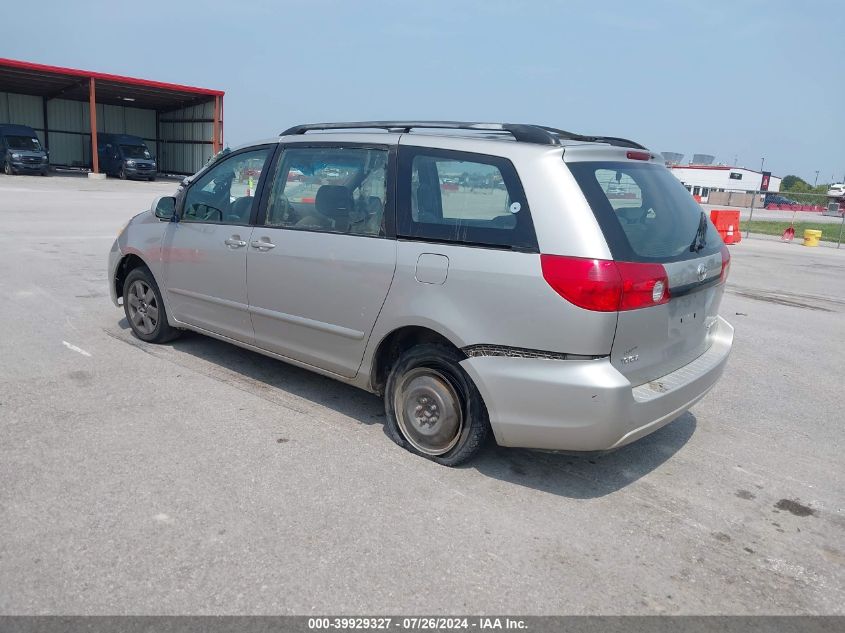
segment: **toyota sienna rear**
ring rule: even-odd
[[[109,269],[113,301],[122,305],[137,338],[161,344],[187,329],[210,335],[383,395],[388,435],[400,446],[445,465],[455,465],[472,457],[491,434],[501,446],[574,451],[601,451],[621,447],[671,422],[705,395],[720,377],[730,352],[734,329],[718,314],[731,256],[704,212],[655,155],[635,142],[613,137],[580,135],[536,125],[385,121],[295,126],[274,139],[225,152],[184,184],[176,197],[163,197],[131,221],[112,247]]]

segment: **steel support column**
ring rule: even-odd
[[[49,134],[48,111],[48,100],[46,96],[42,98],[42,114],[43,118],[44,138],[44,144],[48,152],[50,147]]]
[[[215,96],[214,101],[212,149],[214,156],[221,150],[220,137],[220,124],[221,100],[219,96]]]
[[[89,113],[90,121],[91,143],[92,169],[93,173],[99,173],[97,134],[96,105],[96,83],[94,77],[89,78]]]

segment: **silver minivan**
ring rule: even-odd
[[[581,135],[535,125],[397,121],[299,125],[268,141],[224,152],[181,186],[175,197],[163,197],[129,222],[112,247],[108,264],[112,300],[123,307],[135,336],[149,343],[163,343],[190,329],[320,373],[384,396],[387,434],[400,446],[443,464],[456,465],[472,457],[490,433],[501,446],[574,451],[603,451],[623,446],[671,422],[705,395],[721,375],[732,345],[733,329],[718,313],[730,262],[729,253],[707,216],[655,153],[627,139]]]

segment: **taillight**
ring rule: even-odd
[[[668,278],[665,268],[661,264],[651,263],[641,263],[615,262],[622,278],[623,289],[620,304],[620,310],[632,310],[662,304],[669,301]]]
[[[730,268],[730,264],[731,258],[729,250],[727,246],[723,244],[721,248],[722,265],[721,269],[720,282],[726,282],[729,272]]]
[[[669,299],[668,278],[664,268],[661,264],[618,262],[610,260],[575,258],[552,255],[541,255],[541,265],[544,278],[555,291],[571,303],[588,310],[607,312],[638,309],[666,303]]]
[[[622,289],[622,279],[614,262],[606,260],[574,258],[552,255],[541,255],[541,265],[544,278],[556,292],[575,305],[590,310],[606,312],[618,311]]]
[[[651,159],[651,155],[649,152],[637,151],[628,151],[626,155],[628,159],[639,160],[646,160],[646,161]]]

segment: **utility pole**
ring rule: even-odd
[[[760,171],[762,172],[764,170],[764,166],[765,158],[761,158],[761,167]]]
[[[816,170],[815,172],[814,189],[817,185],[818,178],[819,172],[819,170]]]

